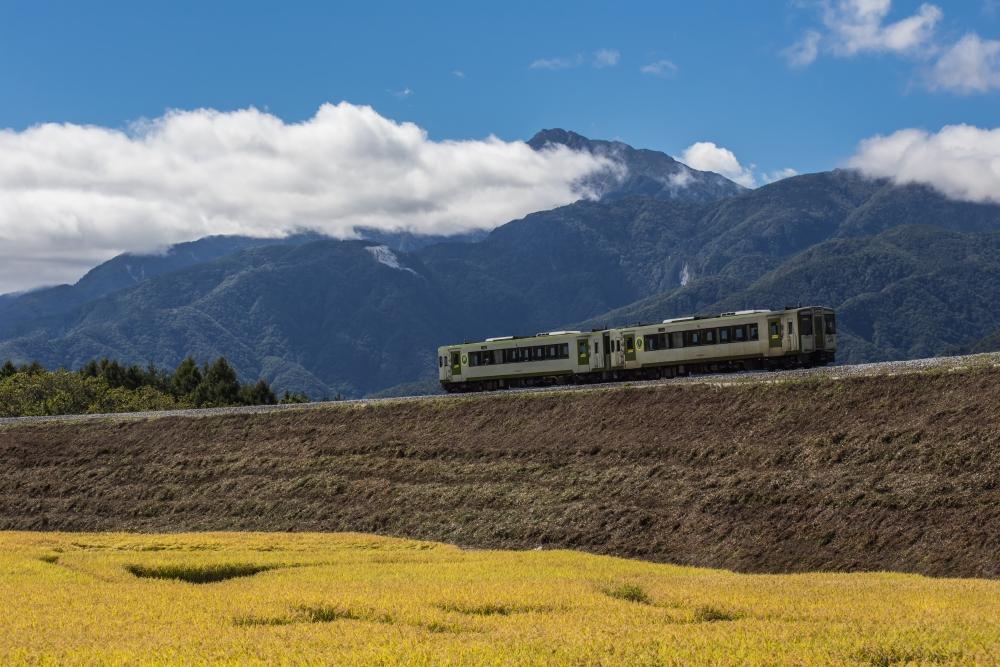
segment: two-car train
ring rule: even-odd
[[[444,346],[438,349],[439,381],[448,392],[475,391],[550,385],[664,378],[697,373],[805,367],[832,363],[836,348],[836,318],[833,309],[822,307],[798,307],[779,310],[747,310],[706,317],[694,316],[669,319],[660,323],[587,331],[557,331],[521,337],[505,336],[478,342]]]

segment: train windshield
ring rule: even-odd
[[[827,313],[824,318],[825,324],[825,334],[836,334],[836,323],[835,314],[831,313]]]

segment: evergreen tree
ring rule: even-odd
[[[177,367],[170,381],[170,393],[179,398],[192,394],[202,381],[202,374],[195,360],[191,356],[187,356]]]
[[[206,367],[201,382],[194,391],[193,398],[196,405],[200,407],[218,407],[236,405],[240,403],[240,385],[234,370],[223,357],[219,357],[211,366]]]
[[[10,360],[7,360],[0,369],[0,378],[3,378],[12,376],[18,372],[17,368],[14,365]]]
[[[308,396],[299,392],[290,392],[286,390],[279,402],[281,404],[289,404],[306,403],[310,402]]]
[[[260,379],[255,385],[244,385],[240,391],[242,402],[246,405],[274,405],[277,401],[276,397],[266,380]]]

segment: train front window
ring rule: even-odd
[[[826,314],[824,318],[825,326],[825,333],[831,335],[836,334],[836,325],[835,314]]]
[[[814,332],[813,327],[813,320],[811,315],[808,311],[804,313],[800,313],[799,318],[799,330],[801,335],[813,335]]]

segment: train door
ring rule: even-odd
[[[773,354],[782,348],[783,332],[782,322],[780,318],[768,320],[767,334],[768,338],[769,354]]]
[[[804,353],[809,353],[813,351],[816,345],[815,332],[812,311],[804,311],[799,313],[798,317],[799,339],[799,350]]]
[[[635,333],[626,333],[623,341],[624,349],[624,359],[626,363],[636,361],[636,352]]]
[[[821,312],[813,317],[815,343],[815,349],[824,349],[826,345],[825,336],[825,326],[823,316]]]
[[[462,371],[461,360],[461,355],[460,351],[450,351],[450,370],[449,377],[456,376],[460,376]]]
[[[616,331],[611,333],[610,339],[611,353],[611,368],[623,368],[625,364],[623,337],[621,332]]]
[[[604,353],[602,349],[601,336],[597,335],[593,335],[588,340],[588,344],[592,346],[590,361],[591,361],[590,370],[599,370],[604,368]]]
[[[604,368],[612,368],[612,343],[610,335],[608,333],[604,333],[602,337],[601,347],[602,347],[601,351],[604,361]]]
[[[577,351],[577,365],[589,367],[590,363],[590,353],[589,340],[586,338],[581,338],[576,341]]]

